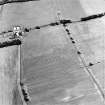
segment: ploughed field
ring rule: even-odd
[[[92,80],[86,71],[73,44],[71,42],[62,25],[58,26],[48,27],[37,30],[34,30],[26,34],[23,43],[23,80],[28,86],[31,99],[30,105],[104,105],[104,104]],[[38,1],[25,3],[21,3],[9,4],[5,5],[2,13],[0,19],[0,32],[8,29],[15,25],[19,25],[27,27],[31,27],[39,25],[42,25],[53,22],[58,21],[56,13],[58,9],[61,11],[62,17],[68,19],[77,20],[82,17],[101,12],[105,12],[101,8],[105,6],[103,1],[96,0],[96,7],[93,6],[93,2],[87,2],[87,0],[65,0],[67,1],[61,0],[43,0]],[[104,28],[104,18],[100,19],[94,20],[88,22],[73,24],[68,25],[72,36],[76,40],[76,45],[82,53],[85,59],[87,66],[90,62],[95,65],[89,67],[97,79],[103,89],[104,87],[104,48]],[[97,7],[99,11],[97,13]],[[89,12],[91,9],[91,13]]]

